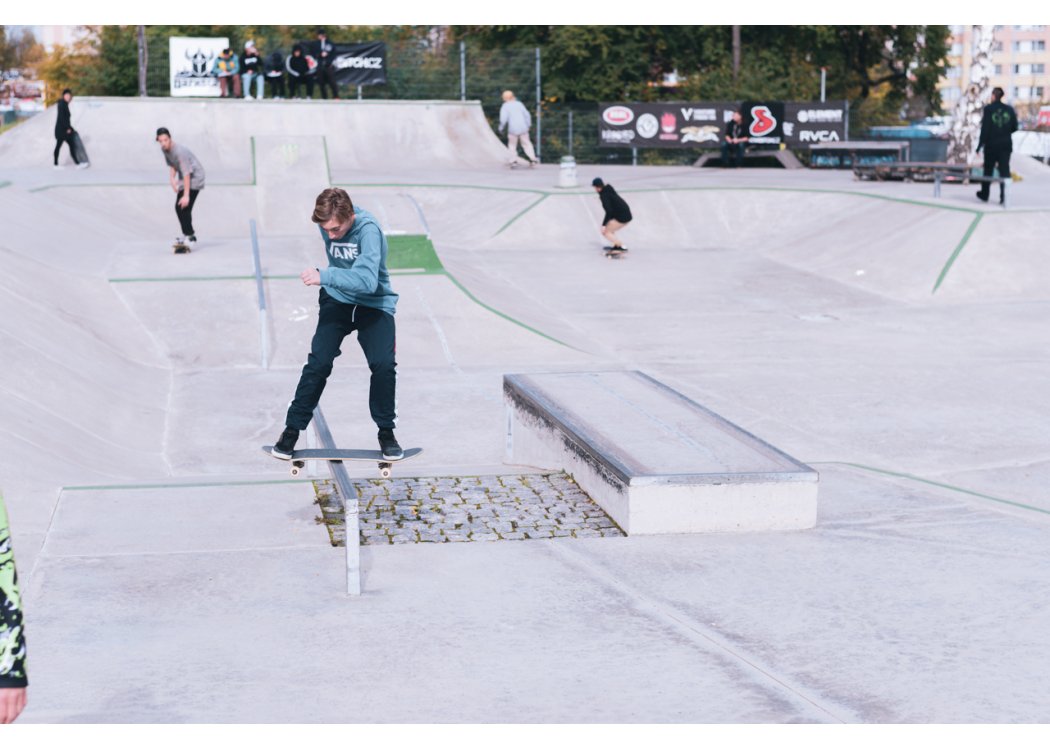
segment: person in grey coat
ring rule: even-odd
[[[507,128],[508,138],[509,166],[513,167],[521,163],[517,150],[519,143],[527,158],[530,166],[534,166],[539,163],[529,137],[529,130],[531,126],[531,117],[526,107],[514,97],[514,93],[510,90],[505,90],[502,95],[503,103],[500,110],[500,121],[499,132]]]

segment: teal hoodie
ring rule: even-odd
[[[329,267],[320,271],[321,285],[334,299],[347,304],[358,304],[382,310],[394,315],[398,296],[391,288],[389,274],[386,263],[388,250],[386,238],[372,214],[365,210],[355,207],[355,219],[347,234],[333,241],[324,229],[318,228],[324,240],[329,261]]]

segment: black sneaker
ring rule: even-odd
[[[989,198],[988,194],[982,193],[984,191],[978,190],[976,195],[982,202],[987,202]]]
[[[279,439],[271,450],[271,454],[279,459],[291,460],[295,445],[299,437],[300,431],[296,429],[286,427]]]
[[[383,458],[387,460],[398,460],[403,458],[403,452],[395,437],[392,429],[380,429],[378,433],[378,439]]]

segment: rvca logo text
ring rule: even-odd
[[[360,252],[358,245],[355,243],[332,243],[329,248],[329,254],[333,259],[354,260],[359,256]]]

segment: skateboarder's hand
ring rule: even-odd
[[[181,197],[178,202],[181,208],[186,208],[189,204],[189,196],[184,194]]]
[[[314,268],[310,268],[303,271],[300,276],[304,284],[308,286],[313,285],[320,285],[320,273],[318,269]]]

